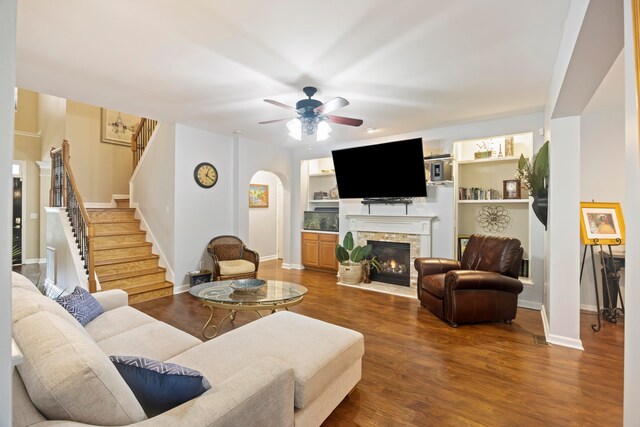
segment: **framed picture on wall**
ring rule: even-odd
[[[461,262],[464,251],[465,250],[470,237],[470,235],[459,235],[458,238],[458,260]]]
[[[269,208],[269,186],[265,184],[250,184],[249,193],[249,208]]]
[[[126,146],[130,147],[132,137],[134,134],[140,121],[140,117],[113,110],[102,108],[101,111],[101,142],[106,143]]]
[[[625,226],[620,203],[614,202],[580,202],[580,216],[581,236],[582,244],[587,245],[601,244],[604,245],[611,245],[624,244],[625,234]]]

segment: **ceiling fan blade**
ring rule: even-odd
[[[315,108],[313,111],[319,113],[326,114],[348,105],[350,104],[345,98],[337,97]]]
[[[268,99],[264,99],[264,102],[270,103],[270,104],[284,108],[290,110],[297,112],[297,110],[296,109],[292,107],[274,100]]]
[[[259,124],[268,124],[272,123],[283,122],[292,120],[292,118],[282,118],[284,119],[279,119],[264,121],[259,122]]]
[[[330,122],[338,124],[353,126],[359,126],[363,124],[363,120],[339,116],[325,115],[326,119]]]

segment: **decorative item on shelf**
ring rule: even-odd
[[[498,190],[490,189],[486,189],[473,187],[471,188],[459,187],[459,200],[501,200],[501,195]]]
[[[501,233],[507,229],[511,221],[508,210],[501,206],[493,205],[489,206],[484,206],[480,209],[476,219],[480,227],[486,232],[497,233]]]
[[[430,162],[430,176],[428,181],[436,182],[448,180],[451,180],[452,170],[452,166],[450,161],[442,160],[435,160]]]
[[[354,246],[353,236],[351,232],[347,232],[343,240],[343,245],[336,244],[336,257],[339,262],[339,276],[341,282],[349,284],[359,284],[362,279],[362,272],[363,266],[362,261],[370,255],[372,250],[372,245],[358,246]]]
[[[503,199],[521,199],[521,179],[512,179],[510,180],[503,180]]]
[[[538,153],[534,157],[533,162],[530,162],[521,154],[518,165],[518,171],[515,178],[520,179],[524,188],[529,191],[529,195],[533,197],[532,209],[539,221],[547,228],[548,201],[549,167],[549,140],[542,145]]]
[[[503,156],[502,151],[502,147],[500,144],[499,149],[499,151],[497,156],[498,158],[502,158]]]
[[[269,186],[265,184],[250,184],[249,195],[249,208],[269,208]]]
[[[511,157],[515,155],[515,150],[514,137],[512,136],[509,136],[505,137],[505,157]]]
[[[330,189],[328,193],[329,197],[329,199],[335,200],[339,199],[339,194],[337,185]]]
[[[491,147],[491,143],[486,143],[488,142],[484,141],[475,145],[478,147],[478,151],[474,152],[474,159],[483,159],[490,158],[492,157],[494,152]]]
[[[519,274],[520,277],[529,277],[529,260],[525,259],[523,259],[522,258],[521,263]]]
[[[318,192],[314,192],[313,200],[322,200],[327,198],[328,197],[328,193],[323,191],[316,191]]]

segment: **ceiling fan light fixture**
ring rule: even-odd
[[[329,135],[332,130],[330,126],[324,121],[322,121],[318,124],[317,129],[317,139],[318,141],[322,141],[327,139],[331,136]]]
[[[287,123],[287,127],[289,131],[289,136],[299,141],[302,139],[302,125],[299,119],[296,118],[291,120]]]

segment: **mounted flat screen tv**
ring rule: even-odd
[[[425,171],[424,158],[421,138],[412,139],[332,151],[332,155],[340,199],[357,198],[395,198],[426,197],[427,193]]]

